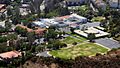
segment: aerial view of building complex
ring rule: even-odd
[[[0,68],[120,68],[120,0],[0,0]]]

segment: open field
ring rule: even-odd
[[[58,57],[64,59],[68,59],[72,58],[73,59],[78,56],[93,56],[97,54],[95,53],[105,53],[109,50],[105,48],[96,44],[92,43],[81,43],[81,44],[68,48],[63,48],[59,50],[54,50],[50,52],[50,54],[56,57]]]
[[[106,18],[102,17],[95,17],[91,20],[94,22],[100,22]]]
[[[63,40],[61,41],[66,43],[68,44],[71,44],[75,42],[80,43],[81,43],[86,40],[86,39],[77,35],[73,37],[69,36],[67,37]]]

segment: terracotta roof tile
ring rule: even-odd
[[[22,56],[20,52],[16,51],[11,51],[9,52],[2,53],[1,52],[0,57],[7,59],[8,58],[12,58],[15,57],[13,58],[20,56]]]

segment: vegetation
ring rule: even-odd
[[[79,38],[75,38],[68,36],[70,37],[67,37],[63,40],[62,40],[64,43],[71,44],[75,42],[82,43],[84,40],[81,39],[83,38],[79,39],[81,38],[77,39]]]
[[[58,57],[64,59],[72,59],[70,58],[75,59],[75,57],[82,56],[93,56],[97,54],[95,53],[105,53],[109,50],[107,49],[92,43],[85,43],[83,44],[78,44],[78,45],[67,48],[63,48],[59,50],[54,50],[50,52],[50,54],[56,57]]]
[[[50,12],[46,14],[46,17],[49,18],[59,16],[69,15],[71,13],[69,12],[67,7],[60,7],[54,10],[51,10]]]
[[[27,30],[27,29],[22,28],[19,26],[18,25],[15,29],[16,33],[23,35],[21,36],[26,36]]]
[[[105,19],[103,18],[105,17],[94,17],[94,19],[93,17],[91,21],[94,22],[100,22]]]
[[[94,33],[89,33],[88,36],[88,40],[89,38],[90,42],[94,42],[93,41],[96,37]]]
[[[109,67],[117,68],[119,66],[120,59],[119,61],[120,56],[119,53],[120,51],[116,49],[112,49],[111,51],[107,53],[109,55],[102,55],[100,54],[105,53],[109,50],[108,49],[93,43],[89,43],[92,42],[95,38],[95,34],[88,34],[88,39],[91,41],[87,43],[86,39],[75,34],[74,35],[74,30],[76,29],[72,28],[70,29],[72,33],[68,37],[64,38],[61,36],[65,34],[65,32],[59,32],[59,31],[56,27],[50,26],[50,29],[49,27],[44,35],[45,36],[39,36],[37,35],[33,32],[28,32],[27,29],[22,28],[18,26],[15,28],[15,32],[11,29],[12,27],[18,24],[22,24],[21,23],[29,28],[35,28],[31,26],[31,22],[36,20],[40,18],[51,18],[56,16],[60,16],[69,15],[70,13],[67,6],[65,7],[61,5],[61,2],[64,0],[46,0],[45,5],[45,11],[44,9],[42,13],[40,9],[41,9],[40,5],[42,5],[43,1],[44,0],[28,0],[30,1],[29,3],[30,7],[29,8],[31,12],[30,14],[28,11],[28,15],[24,16],[23,17],[20,13],[21,0],[15,0],[12,2],[9,1],[11,0],[4,0],[8,6],[7,9],[7,19],[6,16],[4,14],[0,16],[1,21],[2,20],[5,20],[5,28],[0,27],[0,34],[1,32],[0,41],[0,53],[1,53],[14,50],[20,51],[22,52],[22,56],[18,58],[6,59],[5,58],[5,62],[1,61],[0,62],[0,67],[5,68],[9,67],[10,68],[15,68],[20,66],[18,65],[23,65],[25,61],[29,60],[30,61],[34,63],[33,66],[38,64],[40,66],[35,66],[38,67],[43,68],[48,66],[48,68],[52,68],[52,63],[54,63],[53,67],[56,66],[56,68],[96,68],[101,67],[111,68]],[[90,20],[97,22],[101,22],[100,25],[106,29],[106,31],[110,33],[110,37],[114,37],[116,39],[120,41],[120,16],[120,12],[115,10],[110,10],[108,7],[106,11],[101,11],[101,9],[98,10],[101,12],[96,13],[90,8],[89,4],[85,5],[80,6],[74,10],[73,11],[78,14],[87,18]],[[33,57],[33,55],[39,52],[43,52],[47,50],[50,50],[50,54],[54,56],[55,58],[52,57],[48,58],[38,57],[40,58]],[[43,44],[39,44],[39,39],[42,39],[40,38],[44,38],[44,42]],[[87,27],[84,26],[82,29],[84,31]],[[27,66],[31,65],[32,68],[32,65],[28,63],[27,62]],[[86,56],[95,56],[93,57],[84,57]],[[88,1],[90,0],[85,0]],[[35,41],[38,40],[37,42]]]
[[[4,37],[0,36],[0,43],[7,42],[7,37]]]

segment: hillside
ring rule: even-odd
[[[74,60],[67,60],[55,59],[51,57],[52,58],[44,58],[40,57],[42,58],[34,57],[32,58],[23,65],[24,68],[32,68],[30,67],[35,68],[119,68],[120,64],[120,49],[116,50],[110,51],[105,55],[96,54],[96,56],[90,57],[78,57]]]

